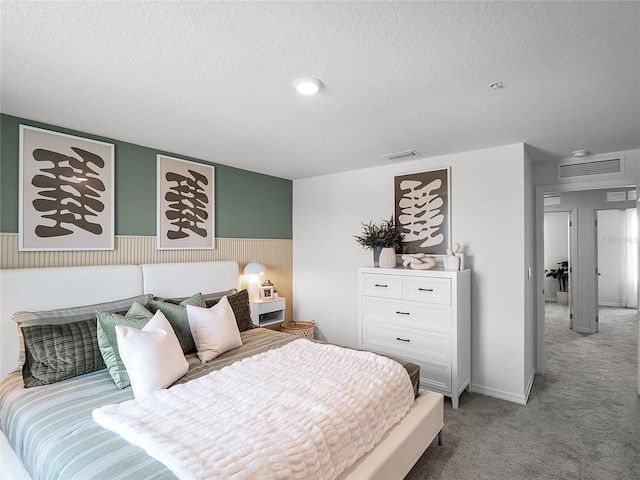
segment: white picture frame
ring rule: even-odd
[[[107,143],[20,124],[19,133],[19,244],[18,251],[67,251],[90,250],[114,250],[114,144]]]
[[[274,299],[275,298],[274,293],[274,287],[272,286],[261,286],[260,288],[260,292],[261,300],[264,301],[269,301]]]
[[[215,201],[214,192],[215,168],[211,165],[203,164],[159,154],[157,154],[157,250],[193,249],[215,249]]]

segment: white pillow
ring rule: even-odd
[[[198,356],[203,364],[229,350],[242,346],[242,340],[232,308],[225,295],[217,304],[208,309],[190,305],[186,306],[189,325],[196,347]]]
[[[183,353],[179,342],[173,329],[163,313],[159,309],[148,323],[140,330],[130,327],[119,325],[115,326],[118,349],[128,374],[135,398],[145,397],[155,391],[166,388],[187,373],[189,365]]]

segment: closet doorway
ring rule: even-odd
[[[575,210],[567,211],[545,211],[544,216],[544,271],[545,275],[544,290],[545,307],[550,303],[554,303],[562,308],[553,310],[563,316],[569,329],[573,327],[571,308],[572,304],[571,292],[572,276],[572,239],[575,239],[575,235],[572,231],[574,227]]]
[[[622,209],[604,209],[596,211],[596,223],[598,283],[598,304],[599,310],[609,307],[618,308],[638,308],[638,246],[638,223],[637,208],[624,208]]]

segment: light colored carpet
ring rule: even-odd
[[[428,479],[460,480],[473,479],[533,479],[628,480],[640,478],[640,397],[637,392],[637,358],[638,316],[635,310],[605,307],[600,310],[600,333],[593,335],[575,333],[569,329],[567,307],[547,303],[546,317],[547,372],[536,376],[527,406],[523,406],[471,392],[464,393],[460,399],[460,408],[453,411],[450,400],[445,399],[443,445],[432,444],[407,476],[407,480]]]

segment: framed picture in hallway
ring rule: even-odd
[[[107,143],[24,125],[20,125],[19,136],[19,251],[114,250],[114,145]]]
[[[214,195],[214,166],[202,164],[161,155],[157,155],[157,246],[158,250],[183,249],[215,249]]]
[[[397,226],[404,235],[402,245],[402,253],[408,254],[415,253],[423,253],[431,255],[446,255],[446,250],[451,247],[451,211],[450,168],[444,169],[399,175],[394,178],[395,212]]]

